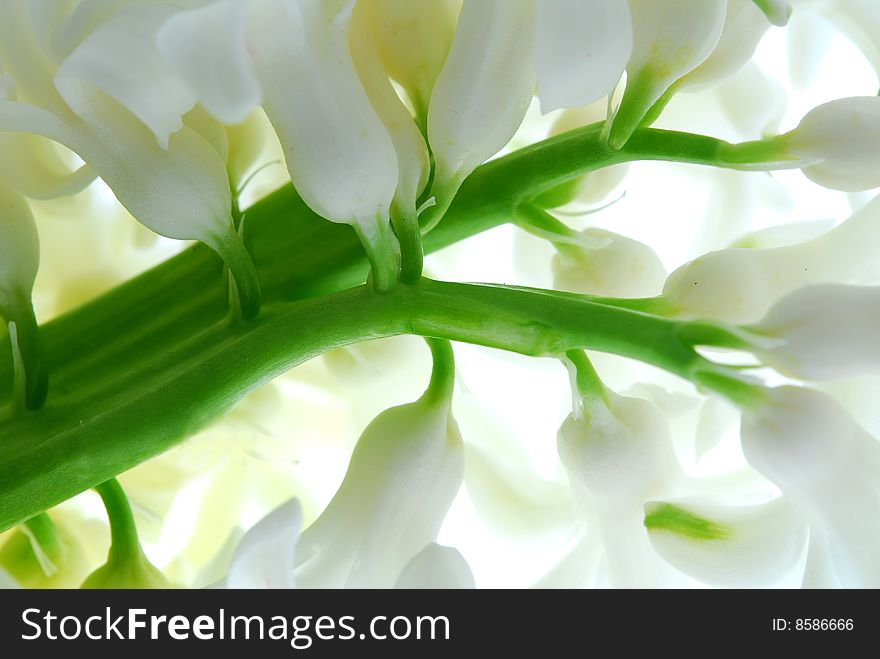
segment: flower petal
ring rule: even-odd
[[[261,89],[250,65],[245,38],[247,27],[248,0],[221,0],[196,9],[179,13],[169,19],[159,30],[157,36],[158,49],[193,91],[205,108],[224,123],[237,124],[245,120],[249,114],[261,101]]]
[[[632,54],[626,68],[627,80],[624,95],[613,120],[609,135],[609,143],[614,148],[621,148],[655,105],[673,84],[706,60],[718,43],[724,24],[727,4],[725,0],[630,0],[632,16],[634,44]]]
[[[827,535],[827,548],[840,583],[846,587],[880,587],[880,564],[876,559],[880,552],[880,485],[876,479],[880,469],[880,442],[855,423],[835,400],[814,390],[785,386],[769,390],[763,404],[743,410],[742,441],[744,454],[751,465],[780,488],[784,494],[818,532]]]
[[[457,30],[447,58],[434,86],[428,114],[428,135],[436,166],[433,188],[438,198],[449,199],[472,170],[498,152],[512,137],[522,122],[534,91],[532,3],[525,0],[467,0],[462,9]],[[438,199],[438,206],[445,202]]]
[[[447,547],[431,542],[406,564],[394,588],[403,589],[474,589],[475,585],[473,574],[467,562],[458,550],[452,547]]]
[[[263,87],[264,107],[284,147],[287,164],[294,186],[312,210],[331,221],[358,225],[367,236],[376,236],[378,223],[387,225],[389,209],[398,181],[397,160],[393,144],[384,125],[372,106],[354,68],[347,40],[348,25],[353,2],[338,0],[328,3],[311,0],[290,0],[283,5],[276,2],[253,5],[256,17],[249,40],[254,68]]]
[[[805,522],[784,498],[778,498],[766,504],[750,506],[735,506],[723,505],[707,499],[684,499],[667,502],[650,502],[645,505],[645,524],[654,549],[668,562],[682,572],[706,584],[728,587],[744,587],[767,586],[777,583],[796,566],[803,554],[807,538],[807,528]]]
[[[262,519],[247,532],[239,543],[233,555],[226,582],[227,587],[233,589],[258,588],[294,588],[295,551],[302,522],[302,513],[298,501],[292,498]]]
[[[182,115],[192,108],[196,101],[196,97],[161,56],[156,46],[156,35],[159,28],[175,11],[172,7],[147,5],[119,12],[96,28],[62,63],[56,75],[56,85],[70,107],[80,115],[82,110],[75,105],[81,96],[65,94],[64,79],[78,79],[91,83],[117,100],[151,129],[162,147],[167,149],[169,136],[182,127]]]
[[[535,18],[535,64],[542,112],[546,113],[558,108],[583,106],[610,94],[619,81],[629,59],[633,45],[632,23],[628,3],[617,0],[542,0],[536,3]]]

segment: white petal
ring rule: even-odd
[[[647,400],[621,396],[607,389],[605,400],[584,400],[583,416],[569,415],[560,428],[557,439],[557,445],[561,461],[572,482],[582,484],[596,499],[617,501],[642,500],[654,493],[662,492],[679,477],[680,473],[673,451],[666,420],[658,408]]]
[[[235,124],[242,122],[261,101],[261,91],[250,65],[245,41],[248,5],[247,0],[222,0],[197,9],[176,14],[163,25],[157,35],[158,48],[164,57],[173,64],[178,74],[184,79],[203,105],[224,123]]]
[[[464,451],[457,425],[450,415],[448,401],[438,402],[421,399],[417,402],[388,409],[374,419],[364,431],[355,448],[343,483],[323,513],[302,535],[298,560],[297,581],[303,587],[370,587],[387,588],[393,586],[407,562],[428,543],[433,542],[463,479]]]
[[[90,184],[96,176],[93,170],[86,164],[72,171],[59,155],[57,149],[50,141],[38,136],[20,133],[0,133],[0,154],[8,154],[0,158],[0,178],[29,198],[36,199],[48,199],[75,194]]]
[[[353,13],[350,41],[353,56],[358,74],[373,107],[383,122],[394,145],[398,166],[398,182],[394,203],[399,212],[409,217],[415,217],[417,199],[426,183],[429,170],[427,146],[413,118],[395,91],[383,68],[379,52],[373,39],[367,11],[359,3]]]
[[[79,79],[93,84],[116,99],[150,128],[163,148],[167,148],[169,136],[182,126],[182,116],[196,103],[196,97],[161,56],[155,42],[158,29],[175,11],[167,6],[145,6],[122,11],[101,25],[82,42],[60,66],[55,78],[57,86],[68,104],[79,114],[82,110],[74,105],[79,97],[65,94],[67,79]]]
[[[785,135],[782,139],[786,149],[790,154],[805,161],[804,172],[810,179],[826,187],[851,192],[880,187],[880,107],[880,97],[853,97],[831,101],[815,108],[804,117],[796,129]]]
[[[775,304],[755,329],[762,334],[779,340],[769,349],[756,351],[763,362],[784,374],[800,379],[818,380],[844,377],[880,371],[880,344],[877,340],[876,330],[880,322],[880,288],[851,286],[836,284],[825,284],[807,287],[792,293]]]
[[[8,186],[0,178],[0,315],[3,315],[11,296],[22,295],[28,299],[35,280],[39,264],[39,242],[35,223],[29,205],[22,195]]]
[[[361,0],[358,4],[358,10],[368,14],[373,27],[374,37],[387,71],[406,91],[421,122],[425,122],[429,101],[435,81],[446,59],[455,30],[462,0],[433,0],[417,2],[410,0]]]
[[[316,0],[288,1],[286,13],[277,2],[255,5],[259,10],[249,41],[254,59],[254,68],[263,87],[264,107],[284,147],[287,164],[294,185],[304,200],[316,213],[332,221],[359,225],[366,234],[375,234],[377,223],[386,222],[398,179],[397,159],[392,142],[380,118],[373,109],[354,68],[347,41],[347,32],[352,2],[322,3]]]
[[[770,22],[777,26],[782,26],[786,25],[792,12],[789,3],[785,0],[753,0],[756,6],[760,8]]]
[[[618,83],[629,59],[633,44],[632,25],[628,3],[617,0],[540,0],[536,3],[535,18],[535,63],[542,112],[546,113],[557,108],[582,106],[608,95]]]
[[[262,519],[246,533],[239,543],[233,555],[226,583],[227,587],[236,589],[249,588],[294,588],[295,550],[302,521],[302,513],[298,502],[293,498]]]
[[[476,167],[495,154],[510,140],[522,122],[534,91],[532,4],[525,0],[468,0],[463,7],[455,37],[447,59],[434,87],[428,114],[428,135],[436,165],[434,189],[439,196],[451,196],[462,182]]]
[[[807,537],[806,523],[785,499],[779,498],[767,504],[748,506],[723,505],[707,499],[686,499],[667,502],[651,502],[645,505],[645,523],[654,549],[668,562],[682,572],[706,584],[728,587],[747,587],[768,586],[777,583],[795,567],[803,555]]]
[[[789,72],[789,77],[798,90],[805,90],[812,84],[825,60],[827,51],[836,33],[835,29],[826,19],[816,12],[804,11],[798,11],[793,14],[792,18],[787,28],[787,57]]]
[[[723,28],[726,9],[726,0],[630,0],[633,25],[634,46],[627,68],[627,80],[624,94],[610,130],[609,141],[613,148],[621,148],[644,119],[648,112],[673,84],[706,60],[718,43]]]
[[[763,36],[769,27],[768,21],[752,0],[728,0],[724,25],[719,41],[709,57],[701,64],[681,79],[681,89],[696,89],[717,83],[735,74],[750,60]]]
[[[786,496],[808,519],[811,527],[827,535],[827,546],[837,576],[845,587],[876,587],[880,586],[880,499],[880,442],[855,423],[835,400],[818,392],[802,388],[786,386],[768,390],[764,404],[744,410],[742,428],[743,451],[750,464],[779,487]]]
[[[426,547],[413,557],[405,566],[395,586],[399,589],[474,589],[475,585],[473,574],[468,564],[459,551],[451,547],[447,547],[434,543],[429,543]]]
[[[758,323],[776,300],[800,287],[819,282],[873,283],[878,281],[874,247],[880,239],[880,196],[833,229],[807,242],[777,248],[759,249],[732,248],[708,253],[677,269],[668,277],[663,290],[668,312],[683,318],[708,318],[736,324]]]
[[[555,289],[611,297],[633,298],[655,296],[661,291],[666,275],[665,269],[656,253],[648,246],[635,240],[608,231],[590,228],[582,233],[596,239],[607,239],[607,245],[598,247],[559,245],[552,261]]]

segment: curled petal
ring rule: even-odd
[[[246,0],[221,0],[193,10],[178,13],[165,22],[157,33],[158,49],[195,94],[208,111],[225,123],[237,124],[245,120],[249,114],[261,101],[261,90],[250,63],[245,39],[248,23],[248,4]]]
[[[576,107],[586,105],[610,94],[622,76],[633,47],[632,23],[628,3],[615,0],[540,0],[535,7],[535,61],[539,99],[544,113],[563,107]]]
[[[302,519],[302,513],[298,502],[294,499],[282,505],[261,520],[249,530],[239,542],[234,552],[225,584],[228,588],[236,589],[257,588],[294,588],[295,551]]]
[[[151,129],[162,147],[167,149],[169,136],[182,127],[182,116],[196,103],[196,97],[161,56],[156,46],[156,35],[159,28],[174,12],[173,7],[148,5],[119,12],[92,32],[62,63],[56,75],[56,79],[78,79],[91,83],[116,99]],[[65,86],[61,84],[59,89],[67,102],[78,114],[83,110],[75,105],[82,97],[65,95]]]
[[[736,506],[722,505],[706,499],[686,499],[667,502],[650,502],[645,505],[645,523],[654,549],[668,562],[682,572],[706,584],[728,587],[744,587],[767,586],[777,583],[795,567],[801,558],[806,544],[807,530],[805,522],[785,499],[779,498],[766,504],[751,506]]]
[[[475,589],[474,577],[468,564],[459,551],[451,547],[447,547],[434,543],[430,543],[406,564],[394,588],[403,589]]]

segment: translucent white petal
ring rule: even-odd
[[[749,506],[730,506],[704,498],[675,500],[668,502],[650,502],[645,505],[645,523],[654,549],[668,562],[682,572],[706,584],[728,587],[752,587],[773,585],[785,577],[799,562],[803,554],[807,538],[807,527],[805,521],[784,498],[778,498],[766,504]]]
[[[718,43],[724,25],[726,0],[630,0],[634,42],[632,54],[626,68],[627,78],[625,92],[614,118],[609,137],[610,144],[615,148],[622,147],[649,112],[673,84],[706,60]]]
[[[35,280],[39,264],[39,241],[35,223],[29,205],[22,195],[8,186],[0,178],[0,315],[5,315],[4,311],[12,296],[21,295],[28,299]]]
[[[762,362],[785,374],[799,379],[820,380],[877,372],[880,368],[880,346],[876,336],[876,329],[880,323],[880,288],[850,286],[838,284],[823,284],[804,288],[787,296],[775,304],[755,329],[763,335],[776,339],[770,348],[757,350]]]
[[[56,75],[56,84],[68,104],[79,114],[82,110],[75,105],[78,97],[65,95],[64,79],[78,79],[91,83],[116,99],[151,129],[162,147],[167,149],[169,136],[182,126],[182,115],[192,108],[197,98],[177,75],[175,71],[161,56],[156,46],[156,35],[160,27],[175,11],[172,7],[147,5],[119,12],[92,32],[62,63]]]
[[[246,34],[248,4],[247,0],[221,0],[200,8],[176,14],[163,25],[157,35],[158,48],[167,61],[173,64],[178,75],[182,77],[204,106],[224,123],[237,124],[245,120],[249,113],[261,102],[261,90],[250,65],[245,38]]]
[[[607,239],[607,244],[599,247],[559,245],[553,259],[554,287],[561,290],[612,297],[634,298],[656,296],[662,288],[667,273],[656,253],[645,244],[609,231],[587,228],[583,233],[596,239]]]
[[[836,31],[832,25],[818,12],[804,11],[799,10],[794,13],[787,29],[787,36],[789,77],[794,85],[800,89],[806,89],[813,83],[825,58],[827,52]]]
[[[801,121],[797,128],[782,138],[785,148],[791,155],[804,161],[803,171],[812,180],[826,187],[852,192],[880,187],[880,107],[880,97],[852,97],[830,101],[810,111]]]
[[[522,122],[534,91],[532,3],[525,0],[468,0],[462,8],[457,31],[444,66],[435,84],[428,113],[428,135],[436,166],[434,190],[441,196],[454,194],[463,179],[475,168],[506,145]]]
[[[775,25],[780,26],[786,25],[792,12],[790,5],[786,0],[753,0],[754,4],[764,13],[769,21]]]
[[[414,107],[417,116],[424,123],[427,114],[429,101],[435,81],[446,59],[455,31],[461,0],[432,0],[417,2],[410,0],[359,0],[358,9],[368,14],[376,42],[384,65],[391,77],[404,87]]]
[[[0,178],[26,196],[33,199],[48,199],[78,193],[93,181],[96,175],[90,167],[84,165],[73,171],[60,156],[57,149],[50,141],[38,136],[20,133],[0,133],[0,174]]]
[[[295,551],[302,519],[302,513],[298,502],[294,499],[287,502],[262,519],[247,532],[238,544],[233,555],[225,585],[233,589],[252,588],[294,588]]]
[[[395,91],[383,67],[379,52],[374,40],[368,13],[364,5],[358,4],[353,13],[350,38],[352,53],[358,74],[373,107],[383,122],[394,145],[398,166],[398,183],[394,201],[397,211],[409,217],[415,217],[417,199],[427,180],[429,169],[427,146],[413,118]]]
[[[562,107],[574,107],[586,105],[611,93],[621,77],[631,54],[633,43],[632,25],[628,3],[617,0],[538,0],[535,10],[535,59],[538,93],[543,113]]]
[[[440,545],[435,543],[429,543],[426,547],[413,557],[405,566],[395,586],[399,589],[474,589],[475,585],[473,574],[467,562],[457,549]]]
[[[744,410],[742,428],[743,451],[750,464],[780,488],[786,496],[808,519],[811,527],[827,535],[827,548],[840,583],[847,587],[876,587],[880,586],[880,499],[880,442],[855,423],[838,403],[828,396],[808,389],[786,386],[766,391],[765,403]]]
[[[719,40],[713,51],[705,61],[681,79],[680,85],[682,89],[697,89],[717,83],[731,76],[741,69],[752,57],[758,44],[770,25],[765,17],[752,0],[728,0],[724,26]]]
[[[276,2],[253,5],[257,14],[249,40],[254,69],[263,87],[264,107],[284,147],[287,164],[294,185],[306,203],[318,214],[332,221],[359,225],[366,234],[375,234],[377,223],[386,222],[398,179],[397,160],[393,144],[384,125],[372,106],[354,68],[346,39],[352,2],[322,3],[316,0],[292,0],[283,7]]]
[[[449,401],[433,401],[423,398],[417,402],[388,409],[374,419],[364,431],[355,448],[343,483],[323,513],[302,535],[298,557],[297,582],[303,587],[392,587],[411,558],[429,543],[433,542],[463,479],[464,451],[458,428],[449,411]]]
[[[663,290],[667,312],[685,318],[709,318],[737,324],[758,323],[776,300],[800,287],[819,282],[876,283],[880,275],[877,271],[874,247],[880,239],[880,196],[835,228],[809,241],[783,247],[763,249],[748,249],[732,248],[708,253],[670,273]]]

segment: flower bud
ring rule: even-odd
[[[302,513],[297,501],[292,499],[274,510],[249,529],[238,543],[232,557],[227,577],[219,586],[233,589],[262,588],[294,588],[295,550],[302,521]]]

